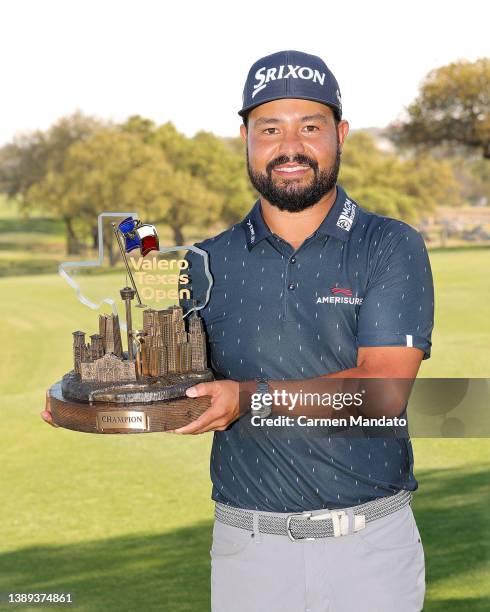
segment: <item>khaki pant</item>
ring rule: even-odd
[[[365,528],[350,535],[292,542],[288,537],[269,534],[256,534],[215,521],[211,554],[211,562],[212,612],[418,612],[423,609],[425,590],[425,567],[422,543],[410,504],[397,511],[366,524]]]

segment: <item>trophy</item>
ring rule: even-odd
[[[125,266],[128,283],[119,289],[120,306],[124,306],[124,321],[120,321],[116,301],[109,298],[102,300],[112,306],[112,314],[98,314],[98,333],[93,333],[88,340],[84,331],[73,331],[73,368],[48,390],[46,396],[46,408],[51,410],[53,422],[60,427],[83,432],[104,434],[161,432],[181,427],[198,418],[210,405],[210,397],[188,398],[185,394],[186,389],[198,383],[214,380],[213,373],[207,366],[206,336],[199,310],[206,305],[213,280],[209,273],[207,253],[194,245],[160,248],[156,228],[150,224],[142,223],[134,213],[102,213],[98,218],[99,260],[87,262],[68,262],[60,265],[60,273],[75,290],[80,301],[95,310],[102,306],[91,301],[83,294],[69,269],[102,265],[104,258],[103,218],[126,216],[119,224],[110,223]],[[192,251],[201,260],[207,283],[205,297],[199,305],[189,286],[188,259],[180,259],[178,267],[178,282],[182,292],[177,295],[180,303],[191,304],[187,310],[176,304],[162,308],[149,307],[142,302],[127,254],[135,251],[140,253],[139,263],[140,269],[150,262],[141,260],[150,253],[154,255],[184,250]],[[139,330],[135,327],[133,306],[142,312],[142,323]],[[123,350],[122,333],[126,329],[127,351]]]

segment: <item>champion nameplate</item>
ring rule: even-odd
[[[99,431],[110,429],[123,429],[148,430],[149,426],[149,420],[146,413],[139,411],[106,411],[104,412],[98,412],[96,426]]]

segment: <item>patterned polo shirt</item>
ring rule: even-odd
[[[218,377],[242,381],[257,378],[284,380],[311,378],[356,367],[358,347],[389,346],[417,347],[424,352],[424,359],[430,356],[434,301],[432,277],[427,251],[419,233],[406,223],[364,210],[338,185],[336,200],[317,230],[296,249],[271,231],[263,219],[259,200],[242,221],[216,236],[197,244],[209,254],[209,266],[214,282],[208,303],[201,311],[207,335],[210,365]],[[415,490],[418,485],[413,473],[413,453],[409,438],[358,436],[313,436],[296,431],[294,435],[250,435],[250,415],[245,415],[222,432],[215,432],[211,456],[212,499],[239,507],[280,512],[346,507],[395,493],[401,489]],[[203,280],[202,263],[190,252],[190,278],[195,288]]]

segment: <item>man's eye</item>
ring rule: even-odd
[[[317,126],[313,125],[306,125],[304,129],[309,132],[311,132],[315,131],[319,129]]]
[[[266,128],[264,131],[264,133],[269,134],[273,134],[277,133],[277,128],[270,127],[272,128]]]

